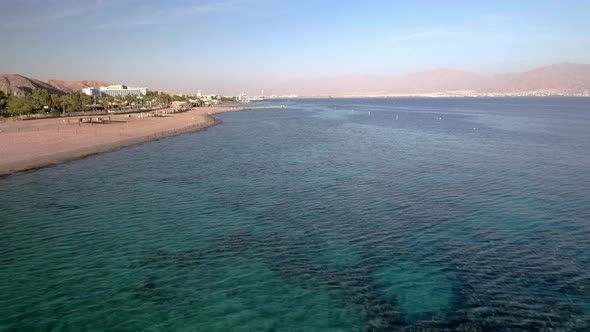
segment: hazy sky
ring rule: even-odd
[[[351,74],[396,74],[435,68],[455,68],[487,74],[526,70],[541,65],[563,62],[590,63],[590,1],[434,1],[258,0],[178,1],[120,0],[0,0],[0,73],[17,73],[41,79],[97,79],[178,91],[215,90],[225,93],[235,93],[253,86],[270,85],[273,80]]]

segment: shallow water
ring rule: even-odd
[[[590,100],[581,98],[522,98],[462,99],[337,99],[277,101],[260,104],[288,104],[289,109],[267,109],[219,115],[224,124],[205,131],[169,138],[45,169],[0,178],[0,330],[185,330],[218,331],[311,330],[332,331],[399,330],[531,331],[547,329],[574,331],[590,331]]]

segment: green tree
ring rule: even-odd
[[[111,108],[113,107],[115,100],[115,98],[111,96],[107,96],[106,99],[108,102]]]
[[[6,106],[7,108],[7,102],[8,96],[2,91],[0,91],[0,115],[7,113]]]
[[[68,102],[67,101],[68,108],[68,112],[78,112],[82,110],[83,108],[83,98],[80,93],[74,93],[66,96],[69,98],[67,98]]]
[[[176,95],[171,98],[172,101],[188,101],[188,97],[183,95],[183,96]]]
[[[116,97],[110,96],[106,96],[102,98],[108,106],[108,107],[112,109],[113,108],[116,106],[118,106]]]
[[[94,102],[93,97],[80,92],[75,93],[79,96],[81,105],[84,106],[89,106],[94,104]]]
[[[98,102],[101,106],[102,104],[103,109],[107,110],[111,108],[111,102],[110,97],[106,96],[105,96],[98,98]]]
[[[124,96],[116,96],[112,98],[114,99],[114,103],[115,104],[119,107],[120,107],[124,105]]]
[[[132,95],[128,94],[130,95],[125,95],[123,98],[126,105],[132,105],[135,101],[136,103],[137,99],[136,96]]]
[[[55,113],[63,112],[60,102],[60,98],[59,95],[55,94],[51,94],[50,96],[52,112]]]
[[[54,107],[60,110],[62,114],[67,112],[67,96],[65,95],[60,96],[58,95],[51,95],[52,101],[52,105],[53,103]]]
[[[52,100],[50,95],[48,91],[44,89],[39,89],[35,88],[32,92],[31,98],[33,106],[36,112],[37,111],[42,111],[47,107],[48,109],[52,107]]]
[[[169,104],[172,100],[171,96],[163,92],[160,92],[158,96],[158,102],[163,103]]]
[[[9,96],[7,104],[8,108],[8,112],[13,115],[19,115],[30,114],[34,112],[35,110],[34,104],[32,98],[27,96],[23,97],[13,96]]]
[[[58,97],[57,102],[63,113],[76,112],[81,111],[83,105],[81,93],[73,93],[71,94],[65,95]]]

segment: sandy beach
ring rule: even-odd
[[[140,113],[99,116],[104,119],[110,116],[110,120],[103,123],[79,123],[80,118],[90,119],[90,116],[82,117],[58,118],[22,121],[0,121],[0,177],[16,172],[39,168],[86,157],[95,154],[115,150],[123,147],[191,131],[196,131],[214,125],[219,122],[209,115],[227,112],[240,111],[244,109],[235,107],[205,107],[195,108],[186,112],[169,114],[162,117],[154,117],[145,112],[142,117]]]

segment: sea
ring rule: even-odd
[[[251,111],[216,115],[223,123],[203,131],[171,137],[43,169],[0,177],[0,331],[590,331],[590,99],[558,97],[516,98],[446,98],[302,99],[261,101],[246,105]]]

